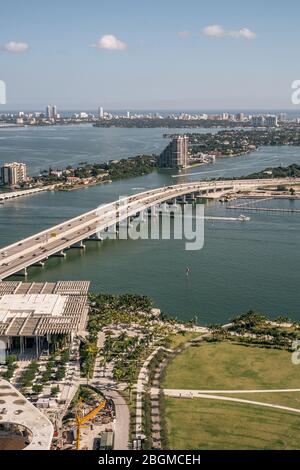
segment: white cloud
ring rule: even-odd
[[[184,38],[188,37],[190,35],[189,31],[180,31],[178,34],[179,37]]]
[[[230,36],[238,39],[240,38],[251,39],[255,39],[256,37],[256,33],[253,32],[247,28],[241,28],[240,30],[236,31],[230,31],[229,34]]]
[[[203,33],[205,36],[216,37],[221,37],[225,35],[226,33],[222,27],[223,26],[215,25],[212,25],[208,26],[203,29]]]
[[[2,49],[8,52],[13,53],[21,53],[26,52],[29,48],[29,44],[25,42],[20,42],[10,41],[2,46]]]
[[[108,35],[104,35],[96,42],[90,46],[96,48],[100,49],[119,50],[123,50],[127,49],[127,44],[123,42],[117,38],[113,35],[107,34]]]
[[[205,36],[214,37],[224,37],[228,36],[236,39],[244,38],[245,39],[255,39],[256,37],[256,33],[247,28],[241,28],[238,30],[228,30],[230,31],[225,30],[222,26],[218,25],[209,25],[211,26],[206,26],[202,31],[202,32]]]

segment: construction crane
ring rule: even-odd
[[[85,416],[81,417],[78,413],[76,416],[77,435],[76,440],[76,450],[80,450],[81,432],[81,427],[96,416],[100,410],[104,408],[106,404],[106,400],[103,400],[100,404]]]

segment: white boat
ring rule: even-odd
[[[246,216],[242,214],[238,217],[238,220],[244,222],[252,220],[249,218],[251,217]]]

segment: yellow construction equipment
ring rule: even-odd
[[[81,431],[81,427],[96,416],[100,410],[104,408],[106,404],[106,400],[103,400],[100,404],[85,416],[81,417],[77,412],[76,419],[77,430],[76,445],[76,450],[80,450]],[[79,406],[82,402],[82,399],[79,403]]]

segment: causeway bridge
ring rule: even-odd
[[[50,185],[52,186],[47,186],[36,188],[7,192],[0,193],[0,201],[3,201],[15,198],[32,195],[38,193],[46,191],[53,190],[54,189],[54,185]]]
[[[84,248],[84,241],[95,239],[101,240],[100,233],[131,217],[135,217],[142,212],[163,203],[171,201],[176,202],[176,198],[217,197],[227,194],[279,185],[292,185],[300,182],[300,178],[279,178],[277,179],[242,180],[206,181],[200,181],[192,182],[154,189],[135,194],[127,197],[123,204],[122,200],[115,201],[101,206],[94,210],[90,211],[24,239],[0,249],[0,281],[15,274],[26,274],[29,266],[43,265],[50,256],[66,256],[65,250],[73,247]]]

